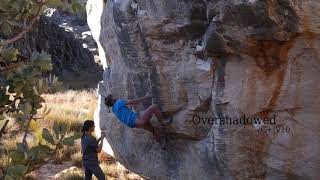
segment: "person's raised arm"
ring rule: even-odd
[[[103,144],[103,140],[105,136],[105,135],[106,134],[102,133],[100,138],[98,140],[98,145],[96,149],[97,153],[100,153],[102,150]]]
[[[148,93],[143,97],[132,100],[127,100],[127,101],[126,105],[135,104],[139,103],[147,99],[153,98],[152,97],[151,92]]]

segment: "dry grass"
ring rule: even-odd
[[[72,155],[76,153],[78,151],[79,147],[75,146],[65,146],[64,148],[58,151],[55,155],[54,159],[54,163],[60,164],[64,161],[69,160],[71,160]]]
[[[143,180],[143,178],[142,178],[137,175],[133,173],[128,170],[118,162],[109,164],[105,163],[101,163],[100,166],[103,172],[107,175],[108,179],[118,179],[135,180]]]
[[[2,169],[7,169],[7,168],[10,164],[10,157],[5,154],[2,154],[0,158],[0,171],[4,170]]]
[[[50,113],[42,120],[37,121],[38,127],[52,128],[54,121],[56,121],[60,124],[66,124],[68,131],[79,131],[82,125],[82,122],[87,119],[93,119],[94,111],[97,105],[97,95],[95,90],[75,91],[70,90],[62,93],[50,94],[42,95],[46,102],[47,109],[50,109]],[[38,111],[38,115],[41,116],[43,111],[44,107]]]
[[[59,125],[65,125],[67,130],[68,134],[72,134],[74,132],[80,132],[84,120],[89,119],[93,119],[93,115],[96,107],[98,98],[95,90],[90,90],[76,91],[70,90],[68,91],[59,93],[51,94],[46,94],[42,96],[46,101],[42,108],[38,110],[37,117],[43,117],[43,112],[46,107],[50,112],[44,118],[30,123],[30,129],[36,137],[37,142],[45,143],[42,140],[42,129],[46,128],[52,131],[53,125],[56,120]],[[78,146],[70,147],[66,146],[62,149],[57,152],[54,158],[56,163],[60,163],[66,160],[70,160],[72,155],[77,152],[80,148],[79,144]]]
[[[99,157],[100,162],[104,162],[108,164],[112,164],[117,162],[115,158],[108,154],[102,151],[102,152],[98,154],[98,159]]]
[[[62,173],[59,177],[60,180],[83,180],[84,178],[84,174],[82,170],[78,169],[73,171],[68,171],[68,173]]]
[[[137,175],[133,174],[118,162],[117,163],[116,159],[109,155],[103,152],[102,151],[99,155],[100,166],[102,170],[108,179],[118,179],[137,180],[142,180],[142,178]],[[82,155],[80,151],[79,151],[74,154],[71,157],[72,160],[74,165],[79,168],[82,168]],[[74,172],[64,176],[67,178],[64,180],[67,180],[71,178],[70,176],[74,176],[78,177],[80,173],[78,172]],[[94,180],[97,180],[95,179],[97,178],[93,177]],[[75,170],[78,171],[82,171],[80,170]]]
[[[37,180],[37,176],[36,175],[34,172],[32,172],[28,174],[23,178],[26,180]]]
[[[33,135],[28,135],[27,141],[30,148],[39,143],[46,144],[43,140],[42,142],[42,128],[52,129],[54,121],[58,122],[66,125],[68,131],[67,136],[75,131],[80,131],[81,126],[83,121],[87,119],[93,119],[94,109],[95,111],[97,100],[97,96],[95,90],[89,90],[87,91],[67,91],[63,93],[49,94],[43,96],[46,102],[47,109],[51,109],[50,113],[43,119],[35,121],[31,121],[30,126],[30,130]],[[72,147],[66,146],[55,154],[55,163],[60,163],[66,160],[70,160],[73,154],[79,152],[80,147],[79,144]],[[6,135],[3,139],[3,146],[5,146],[7,150],[12,150],[16,149],[16,144],[22,142],[23,137],[23,133],[20,133],[12,135]],[[0,158],[0,167],[5,168],[7,167],[10,161],[9,157],[3,154]],[[15,128],[15,121],[11,118],[9,126]],[[37,116],[41,117],[44,107],[39,110]]]
[[[131,173],[127,170],[120,164],[118,163],[108,164],[104,162],[103,162],[99,165],[106,176],[107,179],[114,180],[122,179],[131,180],[143,180],[140,177],[132,173]],[[69,170],[62,173],[61,172],[58,178],[60,180],[77,180],[84,179],[84,173],[82,169],[78,168],[74,168],[73,170]],[[95,180],[97,180],[97,178],[93,175],[92,179]]]
[[[11,137],[7,139],[4,140],[3,143],[6,149],[8,150],[12,150],[16,149],[17,142],[18,143],[20,142],[21,143],[23,138],[23,134],[19,133],[21,134],[16,135],[15,137]]]
[[[8,151],[17,149],[17,143],[21,143],[24,135],[21,132],[13,137],[8,138],[3,140],[2,144]],[[0,167],[6,169],[10,163],[11,159],[10,157],[5,154],[2,154],[0,157]],[[29,148],[31,148],[36,145],[35,137],[31,135],[28,135],[27,138],[27,140]]]
[[[80,131],[84,120],[93,118],[94,111],[97,105],[97,100],[98,98],[94,90],[84,91],[73,91],[71,90],[61,93],[42,95],[46,101],[47,109],[51,109],[49,114],[43,119],[30,122],[30,129],[35,136],[36,142],[40,142],[45,143],[42,139],[42,129],[46,128],[52,131],[53,124],[56,120],[60,125],[65,124],[69,135],[76,131]],[[62,173],[59,179],[64,180],[77,180],[84,179],[84,173],[82,167],[82,155],[80,149],[80,143],[78,139],[73,147],[65,147],[59,151],[54,158],[56,163],[60,163],[63,161],[71,160],[78,168]],[[130,172],[112,157],[103,152],[99,154],[100,166],[108,179],[117,179],[140,180],[143,179]],[[7,142],[7,146],[14,148],[16,139],[12,139]],[[39,110],[37,115],[40,117],[43,115],[43,108]],[[29,174],[29,179],[33,178],[33,174]],[[97,180],[94,176],[93,180]]]
[[[79,151],[71,155],[71,159],[74,165],[80,168],[82,167],[82,155],[81,151]]]
[[[116,178],[120,176],[121,172],[120,170],[119,172],[118,165],[116,164],[111,164],[101,163],[100,166],[101,168],[104,173],[105,174],[109,177],[112,177]]]

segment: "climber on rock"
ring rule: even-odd
[[[105,99],[105,105],[110,108],[111,106],[112,110],[112,111],[119,120],[126,125],[131,128],[142,128],[151,132],[156,140],[158,141],[160,137],[160,129],[156,127],[153,127],[150,121],[152,117],[153,113],[156,116],[162,126],[164,126],[172,122],[172,118],[170,117],[166,119],[164,117],[162,114],[158,105],[154,104],[150,106],[145,110],[139,113],[131,111],[127,106],[128,105],[132,105],[137,104],[145,100],[152,98],[151,93],[151,92],[149,93],[143,97],[132,100],[120,99],[115,99],[110,93]]]

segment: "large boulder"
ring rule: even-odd
[[[320,101],[318,97],[320,92],[320,61],[319,57],[320,43],[320,2],[315,0],[299,0],[295,1],[285,0],[169,0],[115,0],[101,1],[89,0],[87,5],[88,23],[102,49],[105,60],[105,70],[103,80],[99,85],[100,105],[97,111],[99,116],[95,120],[108,135],[107,139],[113,150],[114,155],[121,163],[134,172],[151,179],[317,179],[320,175],[320,138],[319,134],[320,126]],[[131,108],[137,111],[142,111],[153,103],[159,104],[163,112],[173,116],[173,124],[165,129],[169,139],[164,149],[154,140],[149,132],[138,129],[131,129],[120,123],[104,105],[103,97],[107,94],[130,99],[142,96],[149,90],[154,94],[154,99]],[[90,19],[99,22],[90,24]]]

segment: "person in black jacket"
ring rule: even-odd
[[[83,135],[81,139],[82,155],[84,171],[85,171],[85,180],[90,180],[92,179],[92,175],[95,175],[98,179],[99,180],[105,180],[105,176],[99,165],[98,159],[98,155],[97,154],[101,152],[103,144],[103,140],[106,134],[102,133],[101,132],[101,136],[97,141],[92,135],[93,130],[94,132],[94,121],[90,120],[86,120],[83,125],[82,129]]]

